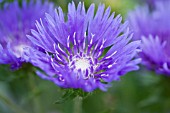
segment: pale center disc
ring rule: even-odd
[[[75,65],[77,70],[80,69],[83,71],[89,68],[90,67],[90,63],[87,59],[82,58],[78,59],[75,63]]]

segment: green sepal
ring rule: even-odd
[[[61,98],[56,101],[55,104],[59,104],[72,100],[77,97],[81,97],[83,99],[87,97],[93,93],[89,92],[85,92],[81,89],[64,89],[65,91],[63,95],[62,94]]]

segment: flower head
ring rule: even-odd
[[[26,34],[30,34],[30,30],[31,28],[35,28],[35,25],[34,24],[36,19],[38,19],[44,15],[46,11],[47,12],[51,12],[49,11],[52,10],[53,5],[47,2],[42,3],[41,1],[37,1],[35,4],[34,0],[30,0],[29,4],[25,1],[22,2],[22,6],[20,8],[18,1],[14,1],[13,3],[9,3],[4,5],[3,9],[0,10],[0,54],[0,64],[10,64],[12,69],[16,69],[21,66],[22,62],[24,62],[24,60],[22,58],[23,50],[24,48],[32,45],[28,39],[26,38]]]
[[[153,5],[157,4],[155,3],[158,2],[165,2],[170,0],[146,0],[148,4]]]
[[[141,56],[143,60],[143,63],[150,69],[152,69],[159,73],[164,74],[170,75],[170,22],[169,24],[170,17],[169,13],[170,9],[170,2],[164,2],[166,1],[162,2],[157,2],[157,4],[155,6],[154,10],[151,11],[147,6],[141,7],[139,7],[134,11],[129,14],[129,19],[133,29],[134,29],[135,33],[135,35],[134,39],[138,39],[142,38],[143,44],[142,42],[142,47],[143,51],[141,52]]]
[[[139,69],[137,65],[140,61],[140,59],[136,59],[132,60],[135,55],[140,42],[136,41],[128,43],[132,37],[132,34],[127,27],[127,23],[122,24],[121,21],[122,19],[120,15],[114,17],[114,13],[110,14],[112,9],[108,8],[105,10],[105,5],[99,5],[99,6],[95,15],[94,14],[95,7],[93,3],[88,9],[86,13],[85,9],[84,4],[80,2],[76,8],[74,1],[68,5],[68,10],[67,19],[66,21],[62,10],[60,7],[55,11],[53,16],[46,14],[45,19],[41,19],[36,22],[36,29],[31,29],[32,35],[28,35],[28,37],[34,44],[38,46],[44,50],[44,52],[37,50],[33,48],[27,50],[25,54],[25,58],[34,65],[42,69],[45,73],[38,71],[37,73],[41,78],[52,81],[59,86],[65,88],[80,88],[88,92],[92,91],[97,88],[99,88],[104,91],[105,91],[110,84],[108,84],[112,81],[116,81],[120,79],[120,76],[130,71]]]

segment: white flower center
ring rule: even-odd
[[[77,70],[80,69],[83,71],[84,71],[90,67],[90,63],[87,59],[83,58],[79,58],[81,59],[77,59],[75,62],[75,65]]]
[[[18,58],[20,58],[22,55],[24,51],[24,48],[29,47],[26,45],[20,44],[22,45],[15,46],[14,49],[14,55]]]

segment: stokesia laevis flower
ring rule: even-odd
[[[152,6],[156,4],[156,2],[165,2],[170,0],[146,0],[146,2]],[[143,1],[144,0],[142,0],[142,1]]]
[[[46,14],[45,19],[36,22],[36,29],[31,29],[32,35],[28,35],[28,38],[36,45],[42,48],[46,52],[42,52],[33,48],[27,50],[25,54],[25,58],[34,65],[42,69],[45,73],[38,71],[37,73],[41,78],[52,81],[57,85],[64,88],[78,88],[82,89],[87,92],[90,92],[97,88],[106,91],[107,87],[110,86],[110,82],[119,80],[121,75],[133,70],[137,70],[138,68],[137,64],[140,62],[140,59],[133,59],[137,51],[140,41],[134,41],[130,43],[128,42],[132,39],[132,34],[129,30],[127,26],[127,22],[123,24],[121,22],[122,19],[120,15],[114,17],[114,13],[110,14],[111,12],[110,7],[105,10],[104,4],[98,6],[96,14],[94,14],[95,6],[93,3],[88,9],[86,13],[85,9],[84,4],[80,2],[76,8],[74,1],[68,5],[67,21],[61,8],[56,9],[53,16]]]
[[[143,50],[140,55],[143,60],[143,64],[149,68],[150,69],[154,70],[158,73],[169,75],[170,75],[170,21],[169,23],[170,17],[169,13],[170,11],[170,2],[164,2],[157,2],[155,6],[154,10],[151,11],[148,7],[149,6],[139,7],[135,9],[137,10],[130,12],[129,17],[130,22],[135,33],[134,32],[135,36],[134,39],[138,39],[142,38],[143,44],[142,42],[142,46],[141,46]]]
[[[22,6],[20,7],[18,2],[17,0],[13,2],[5,4],[3,8],[0,11],[0,64],[7,64],[11,65],[11,69],[15,69],[19,68],[24,60],[22,59],[23,49],[26,47],[31,46],[31,45],[30,41],[26,38],[26,34],[30,34],[30,30],[31,28],[35,28],[35,25],[34,24],[36,19],[38,19],[44,15],[46,11],[47,12],[48,12],[52,11],[53,5],[53,4],[46,2],[41,2],[41,0],[36,2],[33,1],[35,0],[30,0],[29,4],[25,1],[22,2]]]

